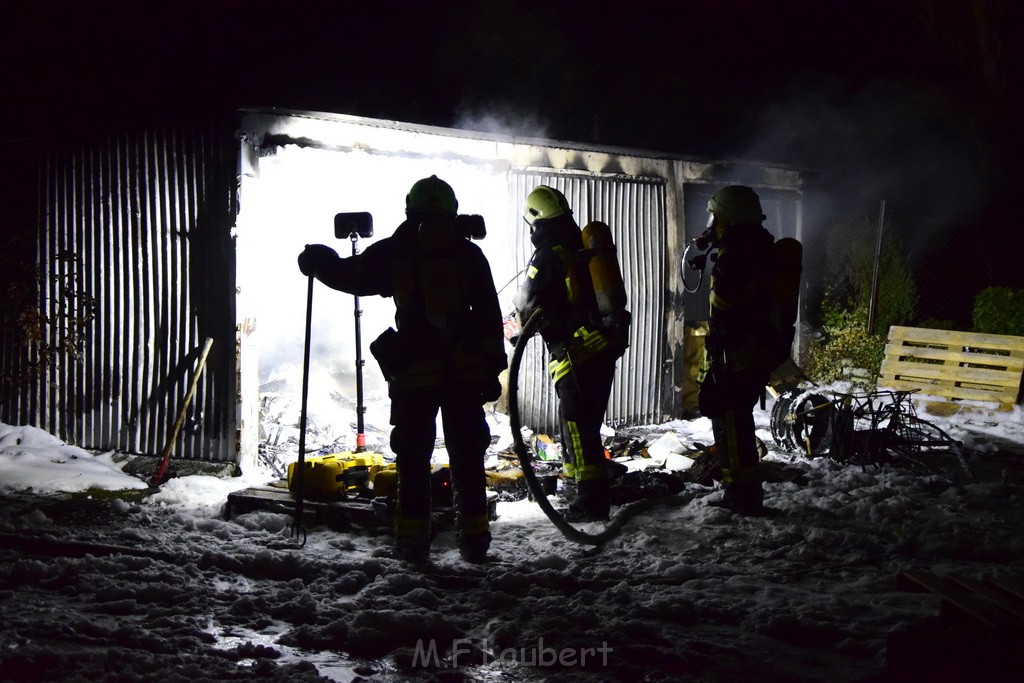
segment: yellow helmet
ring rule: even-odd
[[[721,189],[712,197],[708,203],[707,211],[726,223],[733,225],[760,224],[766,217],[763,213],[759,198],[755,191],[748,186],[736,185],[730,185]]]
[[[566,198],[560,191],[545,185],[539,185],[526,198],[524,209],[524,217],[529,225],[533,226],[537,220],[544,220],[572,213]]]

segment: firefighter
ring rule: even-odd
[[[719,504],[743,515],[760,516],[765,514],[759,456],[752,410],[763,393],[771,373],[778,363],[771,323],[771,260],[774,237],[762,225],[764,216],[758,195],[750,186],[731,185],[723,188],[712,197],[708,204],[709,217],[707,234],[717,252],[712,271],[709,329],[705,344],[706,353],[704,373],[698,395],[700,413],[711,419],[717,456],[722,469],[724,494]]]
[[[454,230],[458,203],[451,187],[435,175],[416,182],[406,196],[406,219],[391,236],[374,243],[360,254],[342,259],[326,245],[308,245],[298,258],[300,270],[332,288],[359,296],[376,295],[395,298],[397,331],[390,328],[369,346],[387,379],[391,406],[391,447],[396,456],[398,486],[394,525],[396,555],[414,562],[427,561],[430,547],[431,473],[430,461],[435,441],[435,420],[440,410],[452,477],[457,537],[462,558],[473,563],[485,561],[490,542],[485,483],[484,458],[491,439],[482,404],[496,400],[502,391],[498,376],[506,367],[502,318],[488,261],[477,246]]]
[[[628,322],[615,328],[605,326],[599,311],[586,259],[580,258],[583,246],[580,228],[574,219],[566,197],[556,189],[542,185],[535,188],[525,200],[524,216],[530,227],[532,243],[535,249],[527,269],[527,278],[513,300],[520,320],[526,322],[536,309],[543,308],[546,321],[540,332],[550,356],[549,369],[559,401],[565,482],[575,484],[576,494],[564,514],[569,521],[607,520],[610,511],[608,466],[600,432],[609,399],[617,359],[625,352]]]

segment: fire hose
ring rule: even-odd
[[[518,374],[523,354],[529,339],[547,323],[543,309],[537,309],[529,317],[515,345],[509,368],[509,383],[508,392],[510,425],[516,453],[530,493],[553,524],[567,539],[582,545],[600,546],[616,536],[629,515],[624,511],[619,513],[607,524],[601,532],[594,534],[588,533],[574,527],[554,508],[543,491],[532,465],[532,458],[522,438],[518,399]]]

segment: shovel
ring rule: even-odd
[[[161,459],[154,474],[147,483],[155,488],[166,481],[169,463],[174,444],[183,424],[189,406],[194,395],[207,358],[213,343],[213,338],[207,338],[201,352],[197,367],[193,375],[191,383],[168,440],[161,455]]]

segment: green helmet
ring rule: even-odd
[[[526,198],[524,209],[524,217],[529,225],[533,226],[536,221],[549,219],[566,214],[572,213],[566,198],[561,192],[548,186],[539,185]]]
[[[709,201],[707,211],[727,223],[733,225],[760,224],[766,217],[763,213],[759,198],[755,191],[748,186],[736,185],[730,185],[719,190]]]
[[[447,183],[433,175],[428,178],[417,181],[412,187],[406,197],[406,212],[445,214],[454,216],[457,212],[458,204],[453,189]]]

